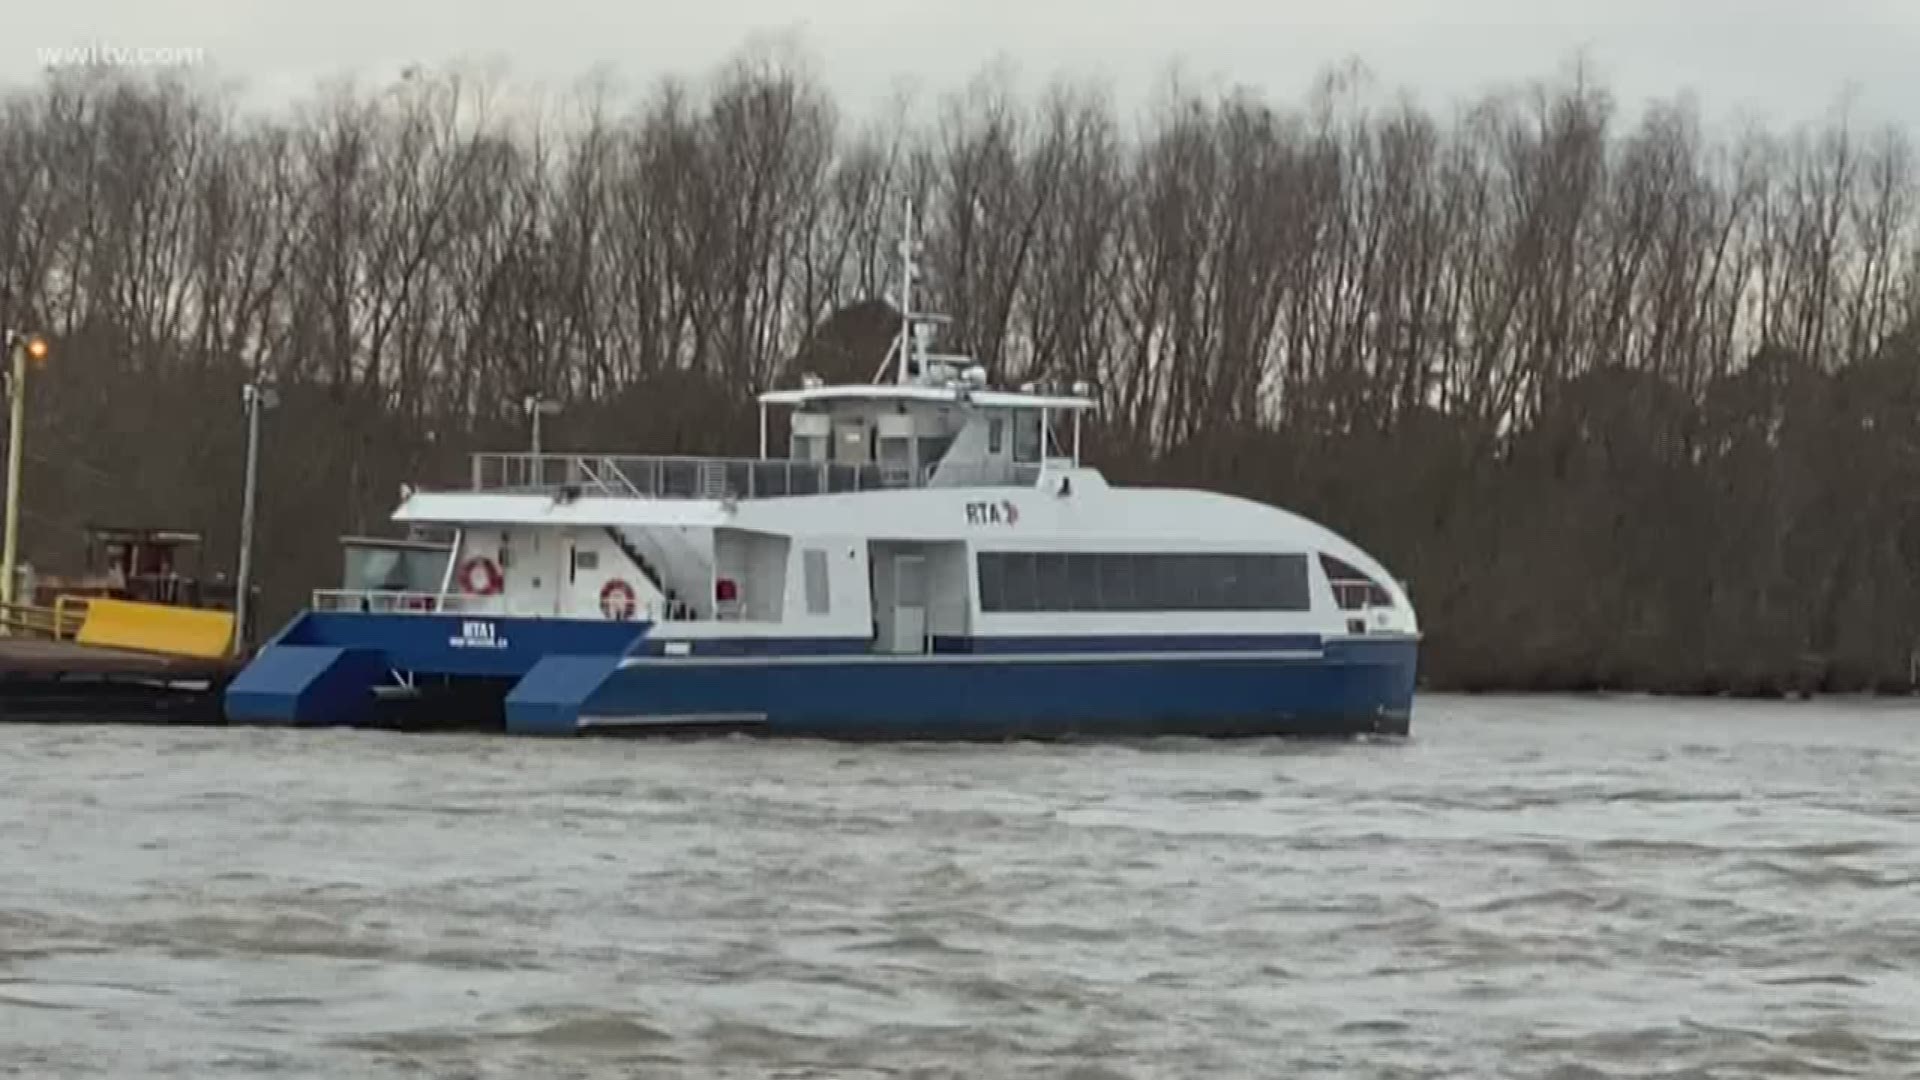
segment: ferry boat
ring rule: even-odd
[[[908,214],[898,334],[873,382],[830,385],[815,377],[761,394],[758,457],[704,458],[568,453],[478,453],[462,487],[408,491],[392,517],[415,533],[409,541],[349,540],[344,586],[315,593],[312,605],[266,643],[227,689],[227,717],[234,723],[498,726],[517,734],[738,732],[837,739],[942,739],[1407,735],[1414,695],[1419,629],[1407,591],[1375,558],[1327,528],[1283,509],[1215,492],[1113,485],[1080,455],[1082,418],[1096,405],[1087,386],[995,388],[969,356],[932,351],[937,315],[912,310],[917,251]],[[789,409],[786,455],[769,452],[770,411]]]

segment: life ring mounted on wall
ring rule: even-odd
[[[599,595],[601,611],[606,618],[618,621],[625,621],[633,618],[637,609],[637,599],[634,589],[622,579],[614,579],[607,582],[602,588]]]
[[[499,594],[503,586],[504,580],[500,567],[491,559],[483,556],[475,556],[462,563],[457,573],[457,581],[464,592],[483,596]]]

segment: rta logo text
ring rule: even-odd
[[[1001,525],[1012,526],[1018,523],[1019,512],[1017,507],[1010,499],[994,502],[970,502],[965,505],[966,520],[969,525]]]
[[[458,648],[499,649],[507,647],[508,643],[506,639],[498,636],[495,624],[489,621],[475,620],[463,620],[459,635],[449,640],[450,647]]]

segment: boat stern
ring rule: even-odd
[[[225,711],[228,722],[309,726],[494,727],[530,734],[572,730],[577,710],[599,685],[592,672],[610,675],[653,627],[650,622],[441,614],[306,611],[275,636],[234,679],[226,691]]]

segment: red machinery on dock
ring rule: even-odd
[[[232,610],[237,591],[224,573],[216,573],[211,581],[183,571],[189,561],[183,554],[203,544],[202,533],[189,530],[95,526],[88,528],[86,570],[74,578],[35,575],[25,593],[39,606],[51,608],[60,597],[99,597],[218,610]]]
[[[85,570],[75,577],[23,573],[20,593],[30,600],[0,612],[0,721],[91,720],[221,723],[221,691],[243,663],[233,647],[233,589],[220,574],[211,583],[182,571],[181,552],[202,542],[197,531],[95,527],[89,530]]]

